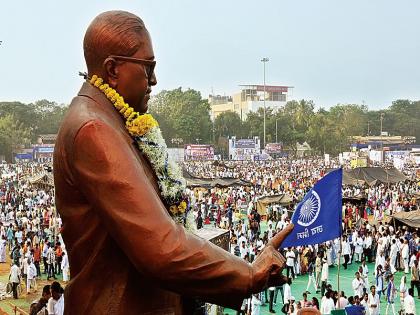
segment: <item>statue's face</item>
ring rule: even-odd
[[[122,62],[117,66],[120,67],[117,85],[117,90],[119,94],[123,96],[126,102],[137,111],[141,113],[147,112],[148,106],[147,104],[150,98],[151,87],[157,84],[156,77],[154,71],[148,77],[149,70],[149,66],[132,62]],[[151,40],[149,33],[146,30],[140,37],[139,39],[143,44],[135,54],[130,57],[149,60],[154,60],[154,53]]]

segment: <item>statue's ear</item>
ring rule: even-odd
[[[104,60],[103,64],[104,72],[105,72],[107,77],[107,81],[110,86],[115,89],[117,88],[118,76],[118,72],[117,61],[113,58],[109,57]]]

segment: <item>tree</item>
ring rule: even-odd
[[[39,134],[53,133],[57,133],[62,120],[68,109],[68,106],[62,105],[58,105],[57,103],[46,100],[41,100],[31,104],[26,104],[18,102],[0,102],[0,117],[3,117],[7,115],[11,115],[24,126],[32,130],[31,139],[34,142]]]
[[[215,118],[214,125],[214,130],[216,138],[223,137],[236,136],[239,138],[245,136],[243,132],[245,128],[242,126],[242,122],[240,116],[235,112],[227,111],[229,112],[224,112]]]
[[[37,119],[34,107],[20,102],[0,102],[0,117],[4,117],[11,114],[14,118],[27,127],[32,127],[34,130],[37,123]]]
[[[150,105],[150,113],[154,115],[158,121],[167,144],[170,145],[173,138],[182,138],[185,143],[194,143],[197,141],[201,143],[209,143],[212,135],[212,123],[210,119],[210,106],[207,100],[202,99],[200,92],[192,89],[188,89],[184,91],[180,88],[168,91],[166,90],[162,91],[151,100]]]
[[[30,143],[31,133],[31,128],[26,127],[24,124],[15,119],[13,115],[8,114],[5,116],[0,117],[0,152],[5,155],[6,159],[11,162],[12,161],[13,151],[21,147]]]
[[[58,132],[60,124],[64,117],[68,109],[68,106],[60,106],[56,103],[44,99],[36,102],[32,105],[31,103],[29,106],[33,106],[36,117],[36,130],[38,134],[54,134]]]

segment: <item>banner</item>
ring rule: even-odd
[[[298,205],[293,215],[291,220],[294,225],[294,229],[282,243],[282,248],[314,244],[318,244],[341,236],[342,211],[342,169],[338,169],[329,173],[318,181],[311,190],[307,193],[302,201]]]
[[[189,144],[184,146],[184,156],[185,160],[213,160],[214,158],[214,150],[213,146],[209,145]]]

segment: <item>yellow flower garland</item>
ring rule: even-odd
[[[96,75],[93,75],[89,82],[103,92],[109,101],[110,100],[113,105],[126,120],[126,127],[129,132],[131,136],[143,136],[151,129],[158,126],[157,122],[152,115],[148,114],[141,114],[137,112],[125,102],[123,96],[119,95],[116,90],[111,87],[107,84],[102,82],[104,80]]]

